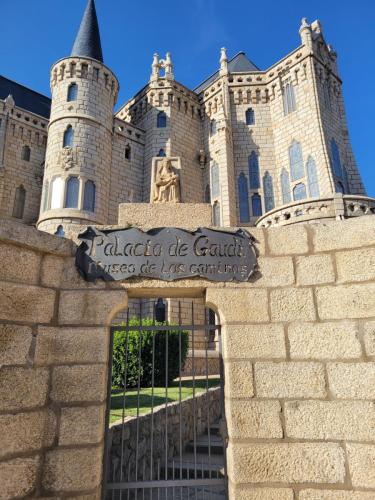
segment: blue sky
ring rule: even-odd
[[[322,21],[326,41],[334,46],[338,53],[339,68],[344,84],[344,93],[350,134],[355,155],[369,195],[375,196],[375,150],[374,145],[375,127],[372,119],[375,115],[374,83],[375,79],[375,2],[371,0],[350,1],[346,0],[289,0],[265,2],[253,2],[249,0],[142,0],[96,0],[105,61],[118,77],[121,85],[119,104],[123,102],[143,86],[149,78],[152,55],[155,51],[163,56],[167,50],[172,52],[176,79],[192,89],[218,68],[220,46],[227,46],[229,57],[242,50],[263,70],[297,47],[300,41],[298,31],[301,17],[307,17],[311,21],[318,18]],[[1,23],[0,36],[0,73],[45,94],[49,94],[49,69],[53,62],[69,54],[87,0],[0,0]]]

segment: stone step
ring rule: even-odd
[[[209,454],[209,448],[211,453],[211,454],[218,455],[223,455],[223,442],[221,437],[217,434],[212,434],[210,431],[210,437],[208,434],[198,437],[196,444],[196,452],[200,454]],[[192,441],[187,444],[186,448],[186,452],[190,453],[194,453],[194,442]]]
[[[168,461],[168,479],[199,479],[204,478],[209,479],[224,478],[224,457],[221,455],[211,455],[211,457],[205,454],[197,453],[196,458],[196,467],[195,464],[195,458],[193,453],[184,453],[181,461],[179,456],[172,461]],[[163,470],[161,478],[165,473],[165,469]]]

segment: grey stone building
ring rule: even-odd
[[[270,226],[325,219],[336,219],[372,213],[375,209],[375,201],[367,197],[351,148],[335,51],[325,40],[319,20],[309,24],[304,18],[300,28],[300,45],[268,69],[260,70],[242,51],[228,60],[225,48],[221,50],[220,69],[193,90],[175,80],[170,52],[163,59],[154,53],[150,80],[138,93],[114,112],[119,86],[116,76],[104,63],[94,0],[89,0],[71,55],[59,60],[51,69],[52,100],[3,77],[0,80],[0,215],[35,225],[41,230],[68,236],[75,225],[118,223],[118,205],[125,203],[147,203],[152,201],[152,178],[159,158],[169,157],[179,179],[179,203],[209,203],[212,208],[212,222],[218,226]]]

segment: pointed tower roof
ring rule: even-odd
[[[88,0],[88,3],[82,19],[81,24],[70,56],[83,57],[89,57],[97,60],[103,63],[103,57],[100,36],[99,27],[94,0]]]

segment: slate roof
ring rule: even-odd
[[[80,56],[93,58],[103,63],[103,56],[98,22],[94,0],[88,0],[88,4],[84,13],[78,33],[72,49],[71,56],[81,57]]]
[[[244,52],[240,52],[228,61],[228,70],[230,73],[245,72],[256,72],[261,70],[250,61]],[[213,82],[214,82],[219,75],[219,70],[216,72],[194,89],[196,93],[200,93]]]
[[[10,94],[13,96],[16,106],[20,107],[26,110],[48,119],[50,117],[51,99],[48,97],[32,90],[3,76],[0,75],[0,99],[5,100]]]

